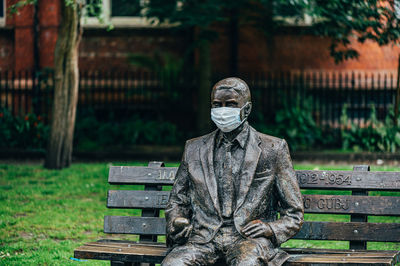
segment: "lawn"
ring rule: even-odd
[[[61,171],[47,170],[39,165],[15,164],[0,164],[0,265],[109,265],[109,262],[93,261],[78,262],[70,259],[73,255],[73,249],[86,242],[108,237],[102,232],[104,215],[134,215],[139,213],[131,210],[112,210],[105,207],[107,191],[110,187],[107,182],[108,168],[111,164],[101,163],[82,164],[82,163]],[[290,240],[285,246],[328,248],[348,248],[347,242],[322,241],[310,241]],[[306,220],[348,221],[349,217],[345,215],[340,216],[326,215],[306,215]],[[336,166],[296,165],[295,169],[325,169],[350,170],[351,167]],[[400,243],[369,243],[368,249],[400,249]],[[395,222],[400,223],[400,217],[371,217],[370,221],[379,222]],[[400,171],[400,167],[381,167],[372,167],[372,171]],[[135,162],[136,163],[112,163],[116,165],[147,165]],[[128,236],[113,235],[114,238],[123,238]]]

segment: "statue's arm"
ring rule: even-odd
[[[180,165],[175,176],[175,180],[165,212],[166,221],[167,225],[166,229],[167,231],[167,237],[174,242],[179,242],[180,238],[187,238],[188,228],[190,225],[191,215],[191,211],[190,198],[188,195],[189,190],[188,165],[186,159],[186,146],[185,151]],[[183,223],[184,219],[186,219],[190,222],[187,226]],[[185,232],[182,234],[178,234],[183,231]],[[178,218],[185,218],[183,219],[179,219],[175,221]],[[180,222],[179,224],[176,222]]]
[[[278,151],[276,162],[277,166],[276,186],[276,190],[278,194],[281,210],[280,209],[281,218],[273,222],[268,223],[274,234],[274,239],[277,243],[279,245],[295,235],[300,229],[303,222],[304,210],[302,198],[299,186],[295,174],[286,141],[283,140]]]

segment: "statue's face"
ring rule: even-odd
[[[217,89],[213,91],[211,99],[211,106],[212,108],[225,107],[240,108],[246,104],[246,100],[242,97],[233,89]]]
[[[212,91],[211,100],[211,108],[227,107],[236,108],[242,108],[247,102],[246,98],[237,93],[234,89],[215,89]],[[251,111],[251,103],[250,103],[240,112],[240,116],[241,120],[246,119],[249,115]]]

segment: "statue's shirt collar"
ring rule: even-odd
[[[250,128],[247,121],[243,124],[243,126],[242,130],[238,132],[236,136],[233,138],[232,143],[234,144],[235,142],[239,144],[239,145],[243,150],[246,145],[249,135]],[[220,130],[217,131],[216,140],[216,146],[219,147],[225,142],[229,142],[229,141],[226,135]]]

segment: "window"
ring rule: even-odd
[[[309,26],[312,24],[312,20],[310,16],[306,14],[301,6],[297,6],[297,8],[293,3],[281,1],[277,3],[275,2],[274,1],[273,9],[275,16],[274,15],[275,20],[282,22],[284,25],[291,26]]]
[[[111,3],[111,16],[114,17],[129,17],[140,16],[141,2],[140,0],[112,0]]]
[[[5,0],[0,0],[0,26],[6,25],[5,24],[5,9],[6,11],[5,4]]]
[[[85,0],[93,5],[86,9],[87,17],[84,22],[85,26],[89,27],[93,26],[97,27],[101,26],[105,26],[105,24],[110,23],[116,27],[151,27],[152,25],[144,18],[140,16],[141,8],[146,0]],[[96,14],[100,14],[103,9],[103,13],[101,16],[102,20],[104,20],[104,25],[100,23],[98,19],[96,18]]]

